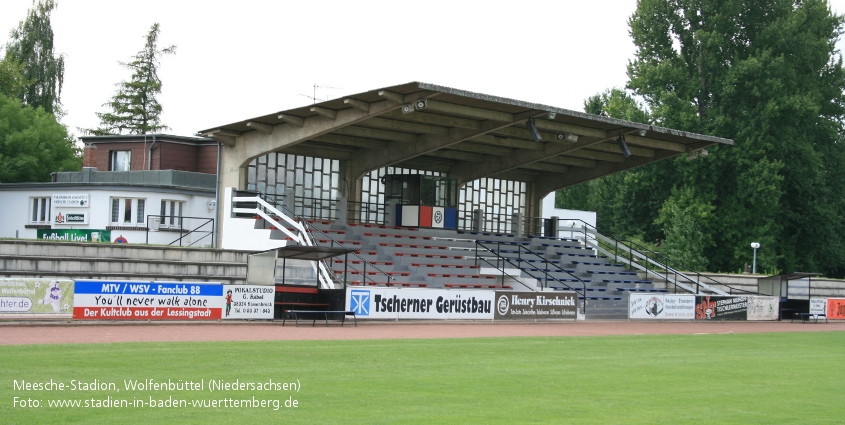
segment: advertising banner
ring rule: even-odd
[[[426,289],[370,288],[357,288],[347,287],[346,309],[354,311],[359,319],[480,319],[493,320],[494,292],[481,290],[448,290]]]
[[[752,321],[775,321],[778,319],[779,297],[775,296],[749,296],[747,306],[747,320]]]
[[[274,318],[275,286],[257,285],[223,285],[223,319],[266,319],[270,320]]]
[[[681,320],[691,320],[695,318],[695,295],[689,295],[658,294],[648,293],[629,293],[629,313],[628,315],[630,319],[658,319]]]
[[[57,280],[34,278],[6,278],[0,280],[0,316],[34,316],[39,315],[62,317],[70,317],[73,305],[74,284],[72,280]]]
[[[748,301],[747,297],[713,296],[696,296],[696,320],[738,320],[740,321],[747,320]]]
[[[809,313],[812,315],[827,315],[827,298],[810,298],[810,306]]]
[[[88,224],[88,212],[76,212],[61,210],[53,210],[53,224],[58,225],[67,225]]]
[[[494,320],[523,320],[556,319],[576,320],[577,314],[577,294],[573,292],[531,292],[495,291],[496,306]]]
[[[665,319],[695,320],[695,295],[673,295],[667,294],[664,295],[665,303]]]
[[[836,319],[841,320],[845,319],[845,299],[841,298],[827,298],[827,313],[826,317],[829,319]]]
[[[37,229],[37,239],[43,240],[77,242],[86,242],[111,243],[111,234],[110,230],[91,229]]]
[[[84,280],[76,280],[74,290],[73,319],[111,320],[203,320],[220,319],[223,299],[223,285],[218,283],[126,281]]]

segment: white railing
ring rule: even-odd
[[[260,197],[232,197],[232,214],[249,214],[260,217],[273,227],[284,234],[294,242],[300,245],[307,246],[315,246],[314,241],[301,223],[291,218]],[[315,261],[313,264],[321,287],[327,289],[335,289],[334,276],[322,261]],[[233,207],[238,203],[243,203],[256,203],[256,208],[243,208]],[[294,231],[290,231],[289,227],[293,227]],[[283,225],[276,217],[285,223]]]

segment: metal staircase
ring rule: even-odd
[[[241,192],[235,194],[232,199],[232,208],[231,212],[233,217],[258,219],[259,217],[267,223],[272,232],[280,232],[294,243],[305,246],[316,246],[315,240],[305,226],[297,220],[293,219],[270,203],[254,192]],[[321,288],[328,289],[335,289],[341,285],[332,271],[323,261],[316,261],[313,265]]]

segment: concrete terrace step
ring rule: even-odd
[[[460,283],[462,284],[452,283],[442,285],[446,288],[453,289],[459,288],[462,289],[507,289],[509,290],[513,288],[507,285],[503,286],[492,284],[468,284]]]
[[[375,260],[371,261],[367,260],[368,263],[373,265],[380,266],[391,266],[395,264],[393,261],[377,261]],[[358,265],[364,264],[364,260],[356,259],[350,259],[347,263]],[[345,263],[344,260],[335,258],[331,261],[336,264],[341,264]],[[371,255],[378,255],[375,252]]]
[[[441,264],[437,263],[429,264],[422,263],[416,262],[418,263],[411,263],[411,266],[419,268],[443,268],[450,269],[454,268],[461,269],[476,269],[480,268],[476,265],[469,264]]]
[[[121,244],[105,244],[19,240],[2,240],[0,244],[0,255],[11,255],[41,257],[64,257],[81,258],[89,260],[94,259],[162,260],[209,262],[246,262],[249,252],[202,248],[180,247],[166,247],[143,245]]]
[[[366,237],[373,238],[378,238],[383,239],[388,238],[399,239],[422,240],[432,240],[433,238],[429,236],[424,236],[416,234],[414,235],[409,235],[396,233],[392,234],[376,233],[364,232],[362,235]]]
[[[352,281],[347,283],[347,285],[358,286],[371,286],[394,287],[408,287],[425,288],[429,286],[429,283],[407,282],[393,282],[389,283],[382,281],[367,281],[366,283],[359,281]]]
[[[367,274],[365,275],[371,276],[388,275],[392,277],[400,276],[404,276],[406,277],[411,275],[411,272],[401,271],[386,271],[382,272],[375,270],[369,270],[365,272],[361,270],[347,270],[346,272],[347,274],[356,275]],[[345,271],[335,269],[334,272],[338,275],[343,275]]]

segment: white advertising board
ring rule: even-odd
[[[629,313],[628,315],[630,319],[652,319],[675,320],[694,320],[695,316],[695,295],[689,295],[658,294],[650,293],[629,293]]]
[[[222,314],[224,319],[273,319],[274,304],[275,298],[275,286],[269,285],[224,285],[223,292],[224,301]]]
[[[827,311],[827,298],[810,298],[810,306],[809,313],[812,315],[826,315]]]
[[[346,309],[356,312],[357,318],[362,319],[480,319],[493,320],[495,291],[475,290],[402,289],[392,288],[357,288],[347,287]]]
[[[747,313],[747,320],[752,321],[775,321],[778,319],[779,297],[775,296],[748,296]]]

